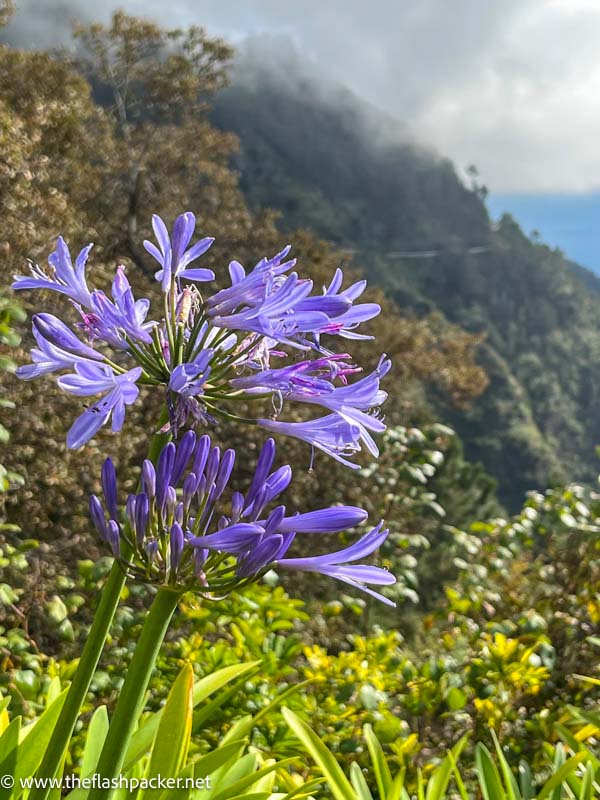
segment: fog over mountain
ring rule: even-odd
[[[366,4],[356,0],[329,0],[307,4],[254,0],[241,4],[225,0],[175,0],[167,4],[154,0],[97,1],[93,4],[79,0],[17,0],[18,11],[3,36],[21,47],[48,47],[68,41],[71,18],[107,21],[114,8],[121,7],[133,14],[151,16],[165,26],[199,24],[237,44],[249,35],[265,33],[287,36],[321,79],[342,83],[376,107],[399,119],[416,140],[452,158],[460,168],[475,162],[485,182],[495,191],[587,191],[600,186],[600,149],[597,145],[600,117],[597,95],[600,82],[600,53],[596,45],[600,34],[600,6],[593,0],[505,0],[501,3],[482,3],[477,0],[423,0],[419,3],[398,3],[393,0],[380,0]],[[274,56],[267,48],[257,56],[271,62]]]

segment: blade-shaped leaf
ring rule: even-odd
[[[451,751],[447,753],[452,765],[452,769],[454,780],[461,798],[461,800],[470,800],[463,780],[459,770],[454,756]]]
[[[353,762],[350,767],[350,780],[355,791],[357,800],[373,800],[373,797],[369,789],[362,771],[359,765],[355,762]]]
[[[107,710],[106,706],[100,706],[95,711],[90,721],[86,737],[86,742],[81,765],[81,776],[87,776],[93,774],[95,769],[108,731],[109,723]]]
[[[446,791],[452,772],[453,766],[458,759],[468,740],[468,735],[464,735],[452,749],[452,759],[449,753],[437,767],[428,782],[425,797],[426,800],[435,800],[442,799],[446,796]]]
[[[564,762],[560,768],[549,778],[540,791],[536,800],[543,800],[564,783],[569,775],[574,771],[579,764],[587,758],[587,752],[581,752],[576,754]]]
[[[193,703],[195,707],[228,683],[243,674],[247,674],[254,669],[260,663],[256,661],[245,664],[228,666],[196,682],[193,691]],[[122,772],[126,773],[150,750],[158,729],[163,708],[150,717],[132,737],[130,741]]]
[[[353,788],[333,755],[321,740],[308,725],[289,709],[283,708],[282,713],[286,722],[293,732],[300,740],[306,750],[320,768],[329,785],[330,789],[336,800],[347,800],[354,797]]]
[[[594,774],[592,765],[588,763],[578,796],[578,800],[594,800],[593,787],[593,782]]]
[[[281,800],[300,800],[313,794],[315,790],[321,788],[323,783],[322,779],[315,779],[306,782],[282,796]]]
[[[256,661],[243,664],[238,664],[225,667],[212,674],[201,679],[195,683],[193,691],[193,705],[195,707],[231,681],[254,670],[262,662]]]
[[[411,800],[410,796],[407,791],[404,785],[406,771],[404,767],[399,773],[395,775],[388,793],[385,798],[385,800]]]
[[[255,774],[258,762],[258,757],[256,753],[248,753],[242,757],[237,759],[231,767],[224,767],[217,770],[212,777],[211,788],[205,792],[206,800],[213,800],[217,791],[224,786],[229,786],[246,777]]]
[[[48,707],[37,720],[22,731],[14,773],[15,789],[12,796],[16,799],[20,793],[17,788],[23,779],[33,776],[40,764],[53,731],[67,694],[66,688]]]
[[[99,706],[92,716],[86,736],[86,741],[80,774],[84,779],[93,776],[108,731],[109,723],[107,710],[106,706]],[[67,800],[85,800],[91,790],[81,787],[72,790],[67,796]]]
[[[0,752],[2,755],[2,761],[0,764],[0,775],[13,775],[15,771],[17,758],[21,727],[21,716],[14,719],[6,729],[0,738]],[[0,787],[0,800],[6,800],[11,794],[13,789],[6,787]]]
[[[229,781],[230,773],[227,774],[227,784],[224,788],[221,783],[218,787],[218,791],[211,796],[211,800],[229,800],[240,797],[240,793],[247,789],[251,788],[265,776],[278,769],[288,765],[294,762],[295,758],[289,758],[268,765],[241,778],[232,782]],[[267,791],[264,795],[268,798],[271,792]]]
[[[535,797],[535,792],[534,781],[530,766],[523,758],[519,763],[519,774],[520,790],[524,800],[533,800]]]
[[[502,800],[506,797],[497,768],[493,761],[489,750],[480,742],[476,748],[476,756],[477,774],[484,800]]]
[[[515,777],[505,757],[495,731],[491,729],[491,733],[494,743],[498,760],[506,788],[506,795],[509,800],[522,800],[518,785]]]
[[[306,681],[290,686],[276,697],[266,706],[253,716],[248,716],[238,721],[234,727],[228,731],[223,741],[228,741],[229,736],[239,739],[248,736],[253,727],[264,717],[273,711],[283,702],[289,697],[297,692],[310,683],[310,681]]]
[[[363,731],[373,767],[376,782],[379,794],[381,798],[386,798],[392,783],[392,776],[384,753],[380,743],[372,729],[371,725],[366,724],[363,728]]]
[[[162,713],[151,755],[146,777],[150,779],[160,776],[173,779],[182,769],[186,759],[192,730],[194,676],[191,664],[187,662],[181,670],[170,691]],[[149,788],[144,791],[144,800],[156,800],[163,792],[163,788]]]

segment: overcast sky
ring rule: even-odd
[[[344,83],[360,95],[397,117],[416,139],[452,158],[459,168],[474,162],[491,191],[562,192],[600,190],[600,0],[355,0],[123,0],[119,4],[105,0],[70,2],[66,0],[15,0],[21,10],[11,25],[13,36],[25,36],[30,46],[52,44],[75,6],[83,10],[79,16],[106,19],[116,5],[170,26],[198,23],[236,43],[249,34],[266,32],[290,35],[298,48],[317,63],[323,74]]]

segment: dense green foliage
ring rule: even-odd
[[[242,62],[231,87],[219,94],[213,118],[220,127],[238,134],[242,146],[234,164],[240,172],[241,186],[252,208],[268,205],[281,211],[280,225],[289,230],[304,225],[344,249],[371,280],[376,280],[404,309],[419,314],[436,309],[468,331],[486,334],[479,358],[491,381],[487,390],[466,412],[449,410],[441,395],[433,393],[437,410],[461,433],[469,459],[481,462],[498,479],[500,497],[513,511],[520,505],[525,491],[569,478],[591,481],[598,470],[594,447],[600,438],[596,408],[600,391],[599,348],[600,282],[590,273],[567,262],[560,253],[526,237],[509,217],[491,225],[484,203],[485,190],[473,178],[473,187],[464,187],[450,162],[406,142],[402,128],[342,90],[318,87],[286,44],[276,40],[268,43],[275,66],[257,67],[257,55]]]

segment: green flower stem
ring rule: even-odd
[[[117,609],[126,577],[121,566],[115,561],[104,589],[76,671],[69,689],[64,705],[35,778],[53,778],[58,772],[98,662],[113,619]],[[29,800],[45,800],[51,790],[51,785],[46,787],[34,786],[29,795]]]
[[[109,630],[118,606],[126,577],[123,567],[115,560],[103,590],[83,651],[64,704],[35,778],[53,778],[58,774],[78,717],[102,652]],[[151,443],[148,457],[155,462],[162,448],[169,438],[167,434],[155,434]],[[46,800],[51,790],[51,785],[46,787],[34,786],[29,795],[29,800]],[[161,414],[159,425],[164,425],[169,416],[166,407]]]
[[[113,714],[108,733],[95,772],[102,777],[110,779],[118,777],[122,768],[133,729],[143,709],[145,693],[162,643],[181,593],[163,585],[159,590],[148,613],[132,659],[126,673],[126,677]],[[110,796],[112,789],[96,787],[91,790],[88,800],[104,800]]]

